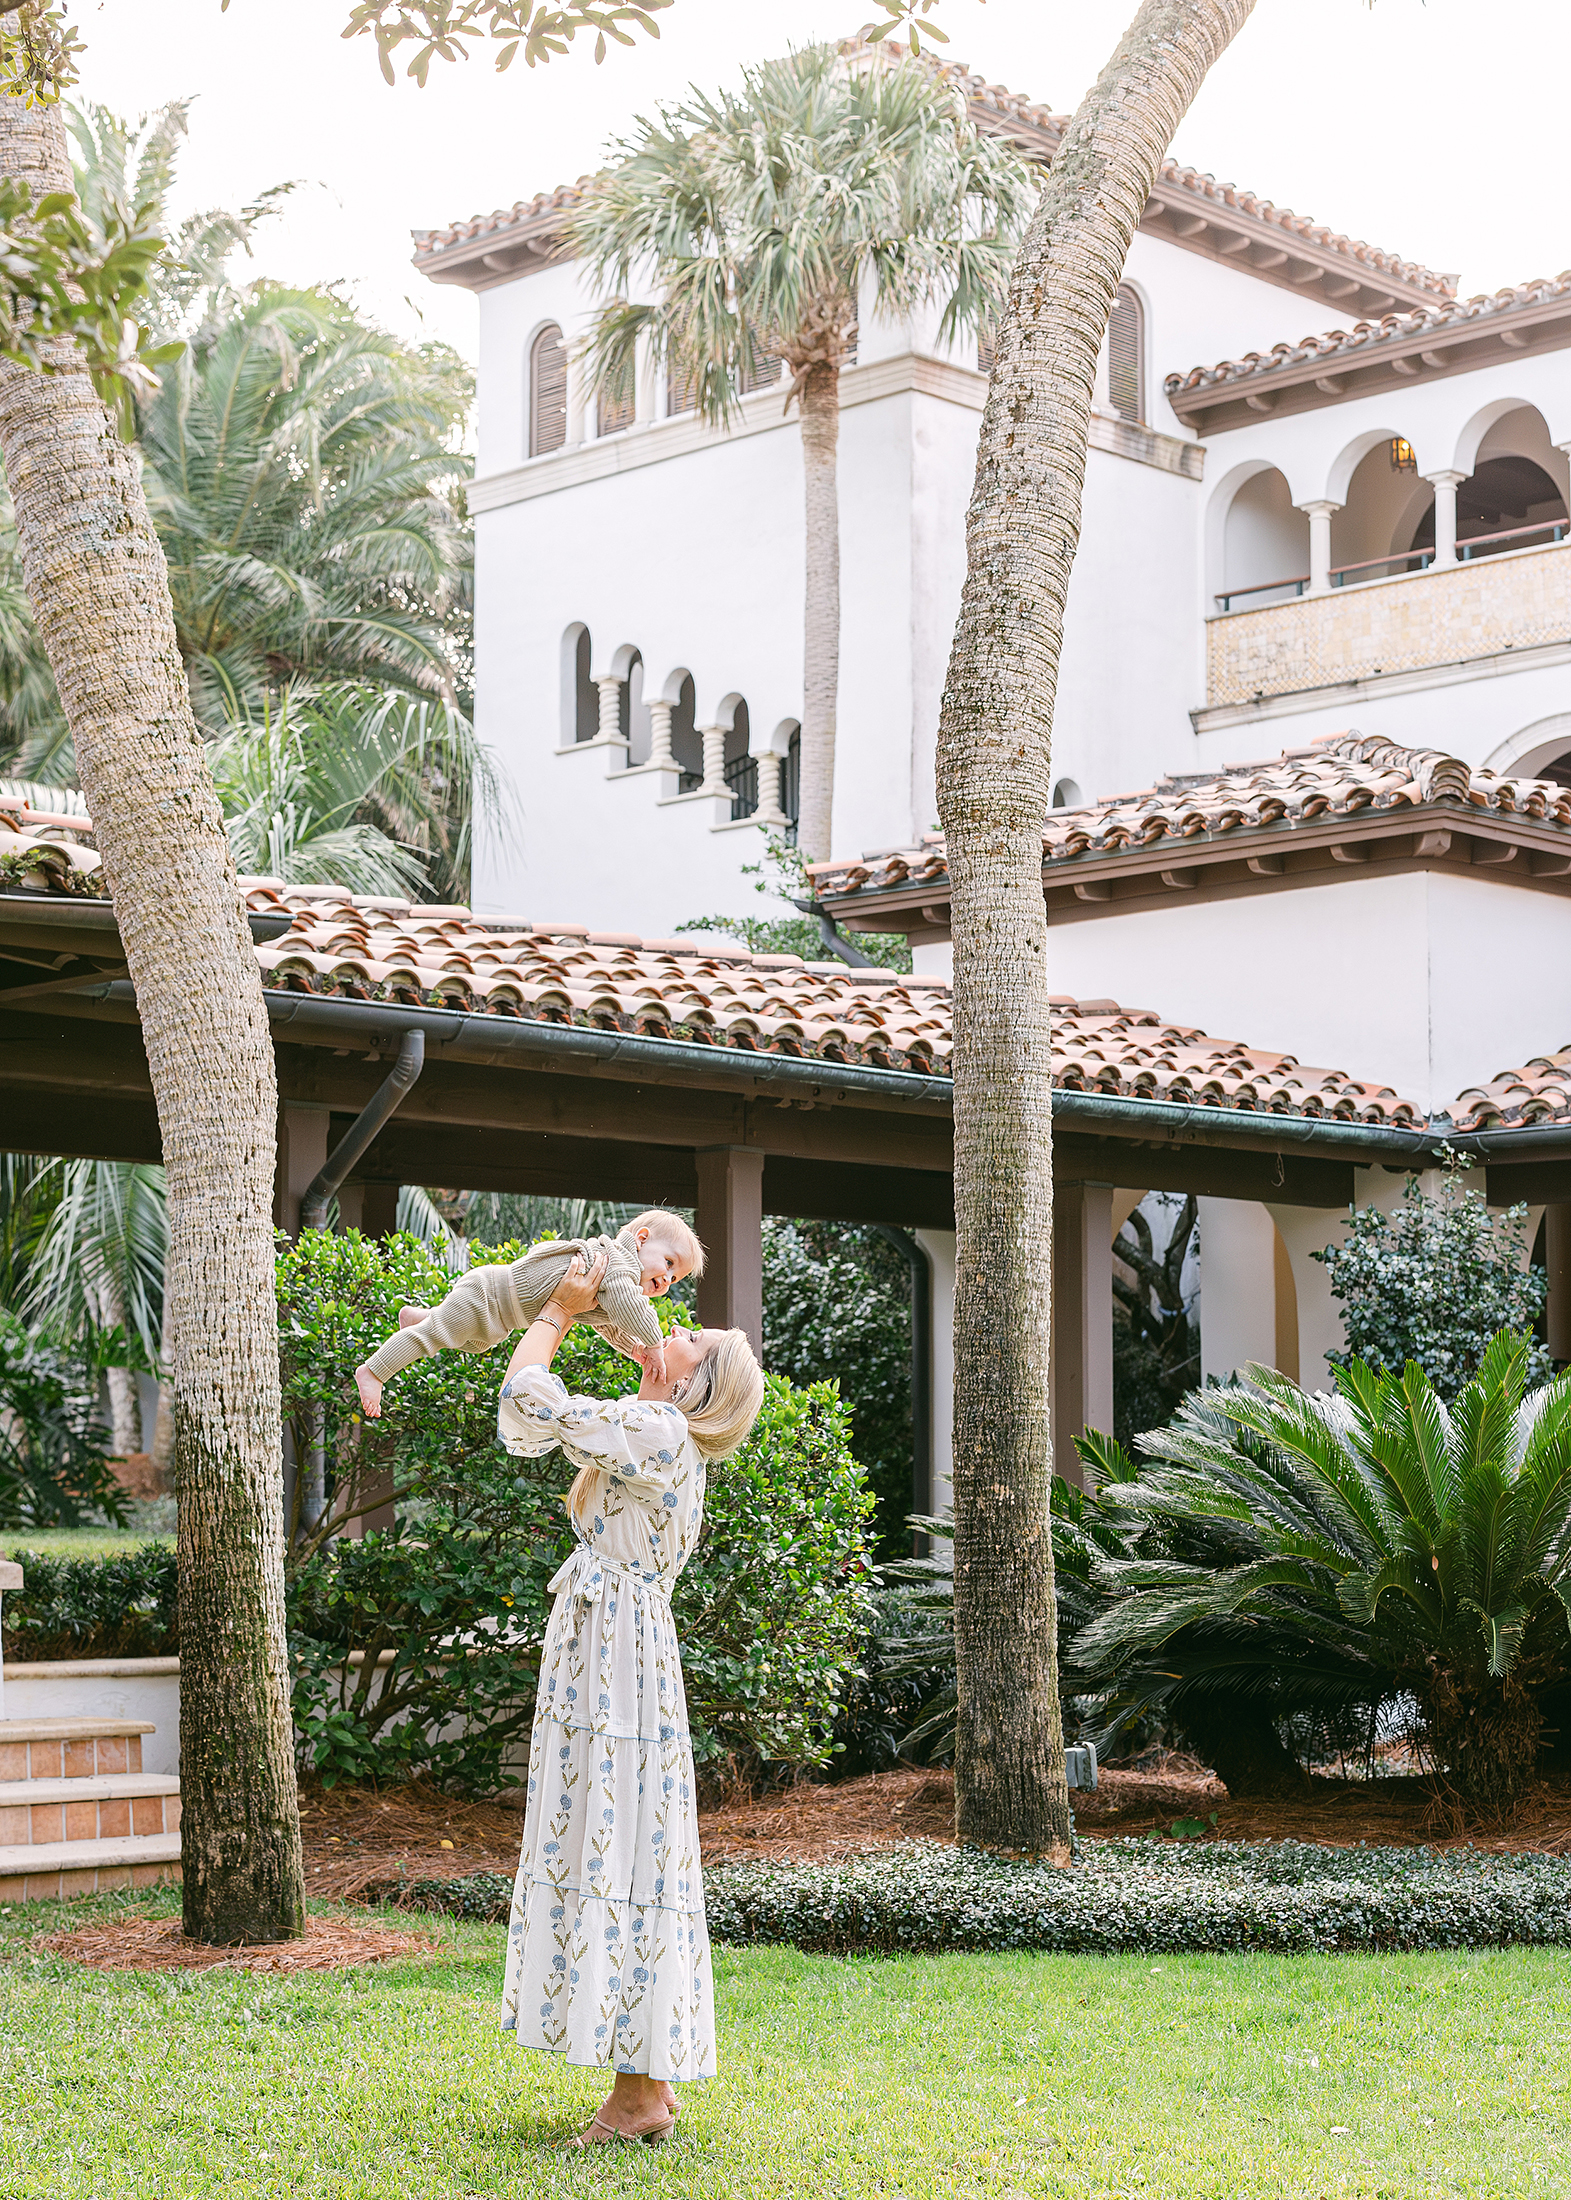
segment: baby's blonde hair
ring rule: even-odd
[[[635,1233],[640,1229],[647,1229],[652,1237],[662,1244],[670,1246],[681,1254],[686,1264],[688,1274],[695,1279],[703,1275],[705,1264],[705,1252],[701,1242],[694,1231],[681,1216],[669,1210],[655,1209],[638,1214],[625,1228],[628,1233]]]
[[[730,1458],[748,1438],[761,1408],[765,1388],[764,1377],[745,1331],[733,1328],[724,1332],[680,1387],[682,1394],[671,1401],[682,1414],[695,1445],[707,1463]],[[578,1523],[580,1505],[585,1502],[593,1485],[606,1470],[586,1465],[576,1475],[565,1500],[569,1516]]]

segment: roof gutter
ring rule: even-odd
[[[394,1068],[336,1146],[304,1194],[301,1203],[301,1228],[322,1228],[330,1200],[421,1075],[425,1056],[425,1034],[417,1028],[403,1034]]]

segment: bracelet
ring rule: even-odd
[[[550,1301],[547,1306],[543,1307],[537,1315],[536,1319],[544,1322],[556,1329],[559,1337],[565,1336],[565,1327],[563,1322],[554,1318],[550,1310]]]

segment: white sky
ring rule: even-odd
[[[181,207],[239,203],[271,182],[298,177],[302,185],[267,234],[255,271],[298,282],[346,280],[364,307],[406,333],[437,333],[474,356],[478,307],[467,293],[425,283],[409,266],[409,233],[513,202],[592,168],[608,138],[653,104],[734,76],[740,63],[816,37],[843,36],[863,18],[856,0],[679,0],[663,18],[660,43],[618,49],[597,69],[588,43],[547,68],[495,76],[488,59],[433,69],[429,87],[383,85],[371,40],[342,41],[347,0],[204,0],[158,0],[157,9],[80,0],[75,14],[88,49],[79,95],[131,114],[195,93]],[[1461,277],[1464,294],[1557,272],[1571,260],[1571,219],[1561,183],[1571,65],[1571,8],[1555,0],[1341,0],[1260,0],[1254,17],[1211,77],[1175,142],[1176,157],[1311,217]],[[1072,109],[1111,51],[1135,0],[941,0],[951,57],[1058,109]],[[1295,340],[1326,319],[1284,290],[1280,339]]]

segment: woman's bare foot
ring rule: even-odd
[[[589,2126],[568,2144],[579,2149],[612,2142],[617,2138],[654,2140],[668,2136],[674,2122],[670,2087],[641,2075],[618,2073],[613,2090]]]
[[[367,1420],[374,1420],[380,1417],[383,1384],[363,1364],[355,1369],[355,1379],[364,1415]]]
[[[427,1317],[430,1310],[425,1307],[412,1304],[400,1306],[398,1320],[400,1329],[416,1325]]]

